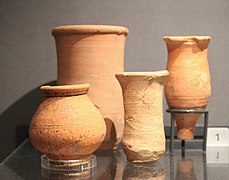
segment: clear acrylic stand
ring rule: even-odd
[[[63,177],[76,177],[81,178],[92,177],[96,173],[96,169],[95,168],[97,165],[96,156],[94,155],[86,156],[80,159],[74,160],[56,160],[48,158],[46,155],[42,155],[41,158],[42,176],[45,177],[50,177],[54,178]]]

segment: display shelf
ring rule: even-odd
[[[1,179],[13,180],[24,179],[77,179],[94,179],[98,180],[102,179],[106,180],[113,179],[132,179],[130,178],[139,179],[174,179],[176,180],[189,178],[192,179],[206,179],[210,180],[221,179],[221,180],[228,179],[229,175],[229,164],[215,161],[207,161],[208,156],[202,153],[202,146],[198,149],[186,149],[185,156],[180,149],[174,149],[174,154],[172,155],[167,151],[159,161],[148,163],[130,163],[126,161],[125,155],[121,146],[119,148],[116,152],[104,152],[96,153],[97,161],[97,166],[86,175],[88,176],[79,176],[78,173],[62,171],[50,171],[41,167],[41,155],[31,144],[28,139],[26,140],[0,164],[0,175]],[[221,155],[219,151],[218,155]]]

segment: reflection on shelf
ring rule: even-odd
[[[207,163],[208,165],[215,164],[229,164],[229,147],[207,147]]]
[[[124,170],[123,177],[124,180],[137,180],[141,179],[148,180],[165,180],[165,172],[164,168],[162,168],[161,164],[158,162],[149,162],[147,163],[128,163],[125,168]]]
[[[179,180],[193,180],[202,179],[206,180],[208,179],[206,161],[206,154],[202,153],[202,151],[180,151],[173,155],[170,154],[170,179]]]
[[[117,180],[122,179],[122,175],[125,165],[125,159],[123,159],[121,154],[119,150],[115,151],[104,151],[97,154],[97,174],[96,179],[100,180]]]
[[[182,159],[177,161],[177,165],[176,178],[174,179],[179,180],[195,180],[197,179],[196,176],[194,168],[194,165],[193,160],[189,159]]]

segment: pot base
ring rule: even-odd
[[[194,132],[196,124],[197,121],[200,116],[199,114],[177,114],[176,116],[177,132],[177,138],[181,140],[190,140],[194,139]]]
[[[42,155],[41,158],[41,167],[44,169],[55,171],[58,171],[71,172],[80,176],[90,175],[90,170],[96,167],[97,165],[96,156],[94,155],[87,156],[83,158],[72,160],[59,160],[51,159],[45,155]]]

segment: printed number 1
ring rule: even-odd
[[[218,133],[216,134],[217,140],[218,142],[219,140],[219,134]]]
[[[217,152],[217,154],[216,159],[219,160],[219,152]]]

